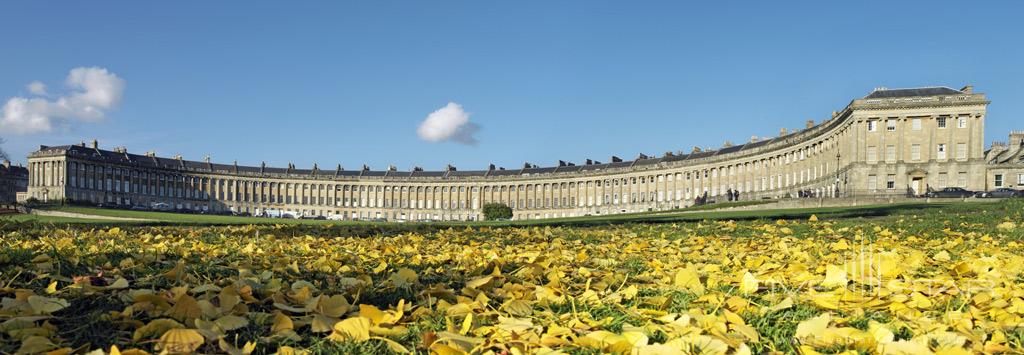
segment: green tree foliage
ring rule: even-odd
[[[502,203],[488,203],[483,206],[483,213],[486,220],[510,219],[513,214],[512,209],[508,206]]]

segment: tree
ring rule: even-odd
[[[0,160],[9,160],[9,157],[6,152],[1,147],[0,149]],[[1,145],[6,142],[6,140],[2,138],[0,138],[0,145]]]
[[[486,220],[510,219],[513,214],[512,209],[508,206],[502,203],[488,203],[483,206],[483,213]]]

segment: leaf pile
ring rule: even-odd
[[[331,352],[364,353],[594,353],[743,354],[771,352],[832,353],[999,353],[1024,351],[1024,261],[1019,204],[1008,203],[998,211],[943,210],[862,220],[705,221],[701,223],[591,227],[469,228],[384,236],[292,236],[286,226],[113,228],[96,230],[45,226],[8,232],[0,236],[0,353],[225,353],[229,354]]]

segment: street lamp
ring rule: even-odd
[[[835,192],[835,197],[839,197],[840,171],[840,161],[841,155],[837,150],[836,159],[837,157],[836,171]]]

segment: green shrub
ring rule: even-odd
[[[508,206],[502,203],[488,203],[483,206],[483,213],[486,220],[495,220],[510,219],[513,214],[512,209]]]

